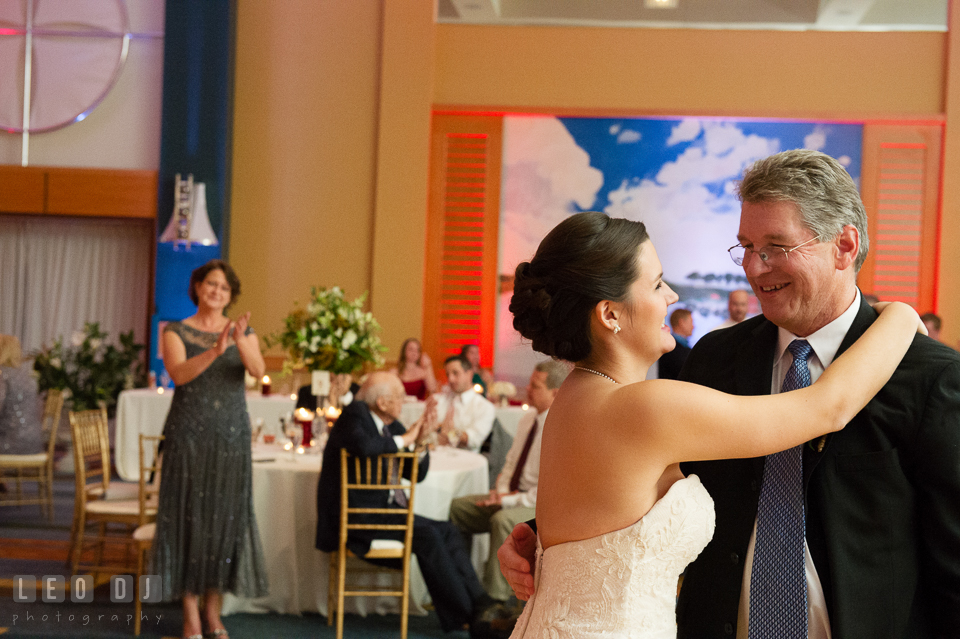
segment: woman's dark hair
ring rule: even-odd
[[[224,274],[227,281],[231,289],[231,299],[228,307],[234,303],[240,294],[241,288],[240,281],[231,266],[224,261],[217,259],[209,261],[205,264],[193,270],[191,275],[189,287],[189,296],[194,305],[199,305],[199,299],[196,292],[196,285],[203,282],[208,274],[212,271],[217,270],[221,270]]]
[[[639,277],[638,257],[640,247],[649,237],[642,223],[608,216],[597,212],[584,212],[573,215],[555,227],[541,242],[533,259],[518,265],[515,275],[514,290],[509,309],[514,314],[513,327],[525,338],[531,340],[533,349],[546,355],[573,362],[586,358],[592,350],[589,326],[590,313],[601,300],[622,301],[627,297],[630,285]]]

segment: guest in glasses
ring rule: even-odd
[[[795,433],[794,447],[775,454],[759,443],[768,437],[784,437],[793,426],[816,427],[822,403],[814,401],[793,406],[769,404],[765,410],[739,410],[741,433],[724,461],[689,461],[708,457],[686,453],[681,470],[696,474],[717,505],[715,538],[687,568],[677,604],[678,637],[918,638],[955,637],[960,626],[960,501],[960,355],[923,335],[890,334],[893,341],[875,338],[894,306],[888,306],[880,316],[862,300],[855,278],[867,255],[867,218],[855,184],[839,162],[816,151],[792,150],[763,159],[747,170],[738,191],[742,204],[738,237],[741,249],[730,249],[758,298],[764,314],[701,338],[688,358],[682,377],[687,381],[731,394],[729,401],[793,400],[827,382],[865,408],[830,416],[848,423],[841,431],[820,435]],[[522,523],[499,551],[510,584],[524,596],[531,595],[534,536]],[[717,411],[691,397],[692,408],[713,422],[711,437],[724,431]],[[538,510],[547,498],[547,475],[542,462]],[[884,375],[863,364],[876,357],[883,359]],[[683,406],[668,408],[662,402],[658,410],[676,416]],[[651,459],[655,452],[647,445],[642,454]],[[556,418],[559,396],[550,416]],[[859,370],[844,367],[859,361]]]
[[[214,259],[192,272],[188,292],[198,312],[179,322],[167,323],[162,336],[162,358],[176,388],[164,429],[164,462],[161,480],[152,571],[161,576],[164,601],[182,599],[184,620],[183,635],[192,639],[229,637],[219,614],[224,591],[247,597],[265,596],[268,589],[259,536],[252,505],[251,431],[244,390],[244,370],[259,379],[265,368],[257,337],[249,326],[249,311],[232,320],[224,313],[240,294],[240,281],[228,263]],[[201,621],[200,599],[204,601]]]
[[[408,338],[402,343],[397,367],[389,371],[397,374],[403,384],[407,396],[413,396],[422,401],[437,391],[437,382],[435,377],[431,358],[422,348],[420,341],[415,338]]]

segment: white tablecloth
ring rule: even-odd
[[[326,615],[329,555],[315,549],[317,516],[316,497],[321,461],[320,455],[298,455],[294,462],[290,453],[277,446],[257,445],[254,450],[253,483],[254,509],[264,550],[270,593],[265,597],[252,600],[225,594],[222,614],[275,612],[297,614],[303,611],[315,611]],[[432,452],[428,475],[416,488],[414,509],[417,514],[446,521],[452,499],[463,495],[487,493],[488,489],[487,461],[483,456],[462,450],[439,448]],[[391,597],[375,598],[347,598],[346,610],[363,614],[367,612],[394,613],[399,612],[399,599]],[[421,605],[429,598],[415,559],[411,575],[411,613],[426,614]],[[475,562],[486,556],[486,550],[474,542]]]
[[[167,389],[162,394],[153,389],[134,389],[121,392],[118,399],[116,415],[115,465],[121,478],[128,481],[138,481],[139,465],[139,434],[152,435],[161,434],[165,420],[170,408],[174,391]],[[288,395],[274,395],[264,396],[258,392],[247,392],[247,405],[251,420],[264,419],[265,428],[275,432],[279,430],[279,418],[294,409],[296,401]]]
[[[506,406],[504,407],[496,406],[496,418],[504,429],[511,437],[515,437],[517,431],[518,423],[526,412],[535,409],[530,408],[526,409],[518,406]],[[417,420],[423,413],[425,403],[420,401],[408,402],[403,405],[400,421],[406,426],[408,426]]]

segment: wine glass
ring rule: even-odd
[[[303,430],[301,425],[294,420],[288,426],[286,433],[292,445],[291,450],[292,459],[296,459],[297,450],[302,443],[303,435]]]
[[[253,423],[251,429],[251,439],[253,444],[256,444],[259,440],[259,439],[264,427],[264,418],[256,418]]]

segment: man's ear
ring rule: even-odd
[[[834,242],[836,249],[836,266],[838,270],[845,270],[854,265],[860,246],[860,242],[859,233],[854,225],[845,225]]]

